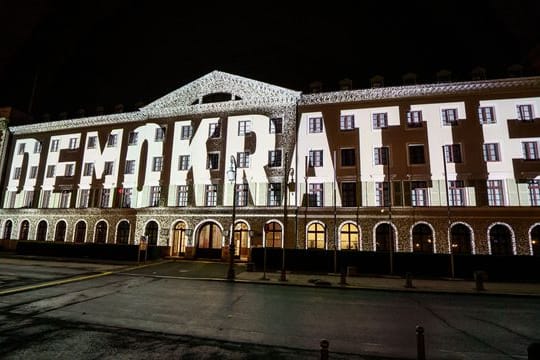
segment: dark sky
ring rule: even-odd
[[[109,113],[115,104],[123,103],[126,110],[132,110],[137,102],[147,103],[215,69],[233,73],[297,90],[307,91],[310,81],[321,80],[325,91],[336,90],[339,79],[352,78],[355,89],[369,87],[369,78],[378,74],[385,76],[385,85],[401,85],[401,76],[408,72],[417,73],[419,83],[435,82],[435,73],[442,69],[451,69],[453,80],[468,80],[472,69],[478,66],[486,68],[488,78],[506,77],[508,65],[523,64],[523,75],[540,75],[540,1],[326,1],[330,5],[319,6],[307,1],[303,7],[290,0],[286,5],[273,1],[254,1],[249,5],[231,1],[217,5],[206,2],[117,0],[105,1],[0,0],[0,106],[12,106],[24,111],[28,110],[34,82],[36,86],[31,111],[36,116],[49,111],[54,117],[63,110],[74,116],[76,109],[85,108],[87,114],[93,114],[97,105],[103,105]]]

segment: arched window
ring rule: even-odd
[[[282,247],[282,229],[281,225],[277,222],[273,221],[274,222],[267,223],[264,228],[265,232],[265,247],[274,247],[278,248]]]
[[[59,221],[56,225],[54,241],[62,242],[65,241],[66,229],[66,222],[64,221]]]
[[[13,224],[11,220],[7,220],[4,226],[4,230],[3,239],[8,240],[12,239],[11,238],[11,236]]]
[[[95,230],[94,241],[96,243],[106,243],[107,235],[107,231],[108,227],[106,222],[104,221],[99,221],[96,226]]]
[[[452,253],[457,254],[472,254],[471,237],[471,232],[469,228],[463,224],[454,224],[451,229],[451,245]]]
[[[531,235],[530,233],[531,239],[532,251],[532,255],[536,256],[540,256],[540,225],[536,225],[532,230],[531,228]]]
[[[174,227],[172,243],[171,256],[178,256],[185,253],[186,242],[187,236],[186,232],[187,226],[183,221],[178,221]]]
[[[45,220],[41,220],[38,224],[36,236],[36,240],[39,241],[46,241],[47,232],[48,226],[46,221]]]
[[[506,225],[498,224],[492,227],[489,232],[489,238],[491,249],[491,255],[502,255],[504,256],[513,255],[512,242],[512,235],[510,229]]]
[[[116,242],[119,244],[128,244],[129,240],[130,230],[130,226],[128,221],[124,220],[118,224],[117,231]]]
[[[395,239],[393,232],[393,228],[387,223],[382,223],[377,226],[376,230],[375,241],[376,241],[375,248],[376,252],[388,252],[391,250],[391,246],[394,242],[393,239]]]
[[[320,249],[325,249],[326,241],[326,237],[325,226],[320,223],[313,223],[308,226],[307,237],[307,248]]]
[[[346,223],[341,227],[340,236],[340,242],[341,250],[359,250],[359,230],[357,225],[352,223]]]
[[[198,236],[197,247],[200,248],[212,248],[217,249],[221,248],[222,232],[218,225],[212,222],[208,222],[202,226],[199,232]]]
[[[29,230],[29,222],[28,220],[24,220],[21,224],[19,236],[19,240],[28,240]]]
[[[248,246],[249,236],[248,227],[246,223],[242,222],[238,222],[235,226],[234,234],[235,248],[235,256],[247,257],[249,250]]]
[[[433,253],[433,236],[431,228],[425,224],[418,224],[414,226],[412,234],[413,238],[413,252],[426,253]]]
[[[78,221],[75,227],[75,231],[74,242],[77,243],[82,243],[85,241],[86,235],[86,223],[83,221]]]
[[[145,234],[147,237],[149,246],[150,245],[157,245],[158,233],[159,228],[157,223],[154,221],[150,221],[146,226]]]

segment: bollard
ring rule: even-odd
[[[423,327],[419,326],[416,326],[417,347],[417,360],[425,360],[425,350],[424,335],[424,331]]]
[[[321,346],[320,355],[321,353],[320,358],[322,360],[328,360],[329,358],[329,341],[325,339],[322,339],[320,342],[320,348]]]
[[[527,350],[528,352],[528,360],[540,360],[540,343],[532,343],[528,346]]]
[[[475,290],[478,291],[483,291],[485,290],[484,285],[484,272],[482,271],[475,271],[474,274],[475,286]]]
[[[412,283],[412,276],[410,272],[407,272],[405,276],[406,281],[405,282],[405,288],[414,288],[413,284]]]

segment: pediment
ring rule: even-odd
[[[239,76],[219,71],[214,71],[154,101],[140,110],[155,110],[176,108],[190,106],[196,104],[204,104],[206,99],[212,98],[217,99],[222,102],[229,101],[240,101],[244,103],[254,103],[252,104],[274,102],[278,103],[289,102],[293,102],[299,99],[301,93],[299,92],[262,82]]]

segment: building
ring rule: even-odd
[[[105,115],[10,127],[9,114],[1,116],[1,185],[0,234],[2,239],[83,243],[138,244],[143,237],[152,245],[168,246],[169,254],[191,257],[227,257],[233,218],[236,257],[248,259],[252,247],[372,251],[514,255],[540,255],[540,77],[389,87],[305,94],[215,70],[134,112]]]

